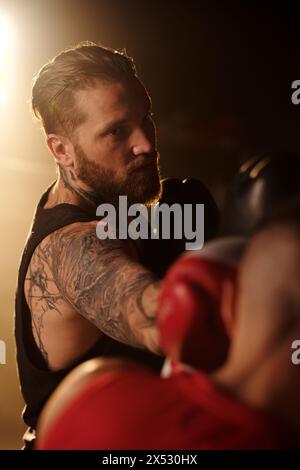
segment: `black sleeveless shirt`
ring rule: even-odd
[[[96,344],[85,354],[78,358],[67,368],[57,371],[50,371],[47,366],[40,351],[37,346],[33,335],[31,323],[31,314],[24,293],[24,282],[31,258],[36,248],[44,238],[56,230],[76,222],[86,222],[98,219],[86,213],[81,207],[65,203],[57,205],[52,208],[45,209],[44,206],[47,200],[49,192],[53,185],[51,185],[42,197],[37,207],[21,260],[19,269],[15,309],[15,335],[17,351],[17,362],[22,394],[26,405],[23,414],[23,419],[28,426],[35,428],[40,413],[46,401],[62,379],[77,365],[86,360],[99,356],[119,356],[134,359],[158,371],[162,365],[164,359],[149,352],[131,347],[117,341],[103,334]]]

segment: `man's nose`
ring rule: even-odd
[[[145,130],[141,129],[140,129],[135,132],[135,134],[132,149],[133,154],[136,155],[145,154],[154,152],[156,147],[155,136],[155,132],[145,132]]]

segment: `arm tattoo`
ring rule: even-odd
[[[44,328],[44,317],[47,312],[51,310],[55,311],[60,315],[62,314],[58,304],[63,298],[54,285],[53,281],[46,269],[47,263],[48,253],[39,246],[35,252],[29,267],[25,281],[26,285],[26,297],[29,308],[32,313],[32,326],[37,345],[41,352],[46,363],[48,364],[48,355],[42,340],[42,336]],[[39,308],[34,308],[36,304]]]
[[[96,225],[88,223],[69,226],[57,231],[50,235],[43,247],[43,251],[51,254],[48,258],[49,266],[55,282],[61,294],[75,307],[77,311],[106,334],[117,340],[134,346],[141,347],[145,346],[143,336],[146,330],[155,330],[156,302],[159,290],[159,283],[153,274],[126,256],[120,240],[98,240],[96,233]]]

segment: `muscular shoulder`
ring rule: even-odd
[[[61,298],[68,299],[67,292],[71,289],[75,289],[81,285],[88,283],[92,278],[94,283],[104,269],[107,274],[109,265],[117,265],[120,258],[127,258],[137,260],[137,253],[132,244],[115,239],[99,240],[96,233],[97,221],[81,223],[75,223],[62,228],[50,234],[38,245],[33,254],[25,281],[25,293],[27,300],[32,290],[38,287],[43,300],[55,302]]]
[[[111,239],[101,240],[97,237],[96,229],[99,222],[93,220],[92,222],[76,223],[69,225],[52,233],[41,242],[40,247],[47,256],[48,261],[52,266],[54,272],[58,265],[62,265],[66,260],[69,264],[77,260],[88,264],[95,261],[95,257],[110,255],[126,255],[137,260],[137,252],[132,243],[126,240]]]
[[[46,264],[51,270],[53,276],[60,274],[63,269],[65,272],[71,269],[76,263],[80,262],[82,267],[88,267],[101,257],[107,262],[110,258],[120,255],[128,256],[135,260],[138,258],[136,249],[133,244],[125,240],[112,239],[100,240],[97,236],[96,231],[97,221],[75,223],[67,226],[55,231],[47,236],[37,247],[32,257],[31,264],[35,265]]]

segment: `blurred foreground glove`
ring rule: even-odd
[[[214,370],[223,364],[227,356],[229,346],[231,325],[234,307],[236,267],[246,245],[246,240],[242,237],[229,237],[209,242],[203,250],[186,254],[173,264],[163,280],[158,307],[158,325],[161,346],[167,357],[207,372]],[[226,310],[224,303],[226,299]],[[225,298],[229,293],[230,297]]]
[[[162,195],[159,204],[165,203],[169,205],[180,204],[183,213],[184,204],[192,204],[192,219],[194,224],[196,220],[196,204],[204,204],[204,242],[216,236],[219,226],[219,210],[212,196],[206,186],[197,179],[187,179],[183,181],[177,178],[169,178],[162,181]],[[186,243],[190,241],[186,238],[183,224],[183,236],[179,239],[174,239],[174,221],[172,217],[170,220],[170,239],[163,239],[161,232],[158,239],[138,240],[136,242],[140,255],[140,260],[143,265],[160,277],[162,277],[171,264],[177,259],[179,255],[185,251]],[[194,225],[193,229],[197,229]],[[182,225],[184,220],[182,219]]]

